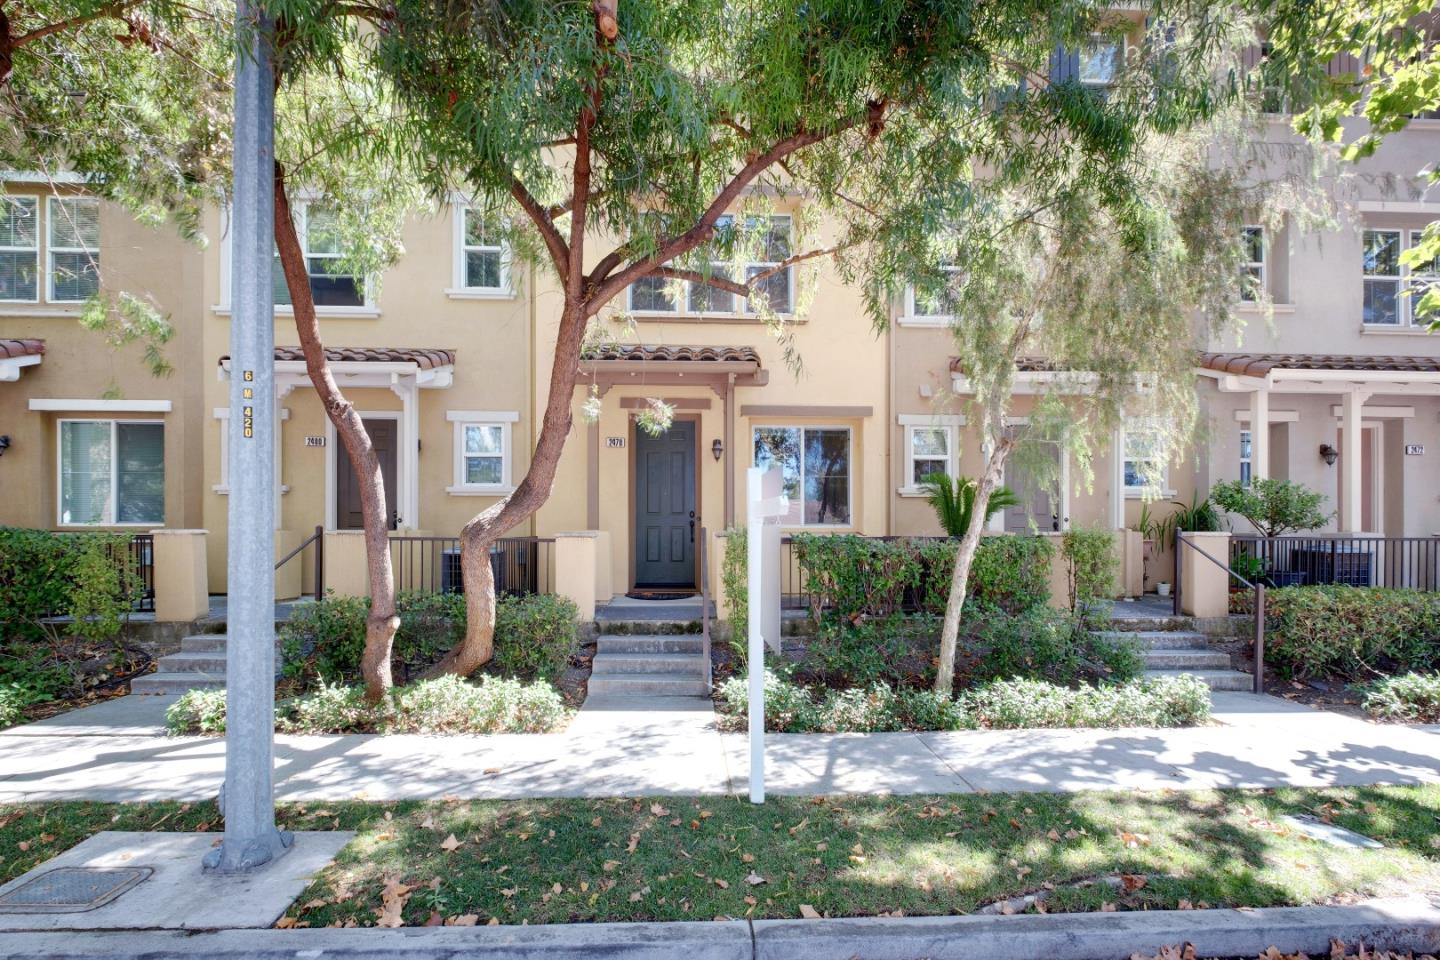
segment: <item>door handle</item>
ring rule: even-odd
[[[690,542],[693,543],[695,538],[695,521],[693,518],[688,521]]]

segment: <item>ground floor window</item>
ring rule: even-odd
[[[845,427],[807,427],[765,426],[754,429],[754,465],[761,468],[778,467],[782,472],[784,493],[790,500],[789,513],[780,519],[783,525],[814,525],[845,526],[851,524],[851,431]]]
[[[1124,485],[1128,493],[1135,494],[1163,492],[1168,482],[1167,471],[1166,438],[1161,424],[1150,418],[1140,418],[1126,422],[1123,443],[1124,458],[1123,463]]]
[[[162,525],[164,521],[164,425],[156,421],[66,420],[60,422],[59,479],[59,523],[63,525]]]
[[[519,418],[515,412],[475,412],[453,411],[447,415],[455,425],[455,455],[453,484],[448,491],[452,493],[508,493],[511,483],[511,425]]]
[[[907,475],[912,487],[918,487],[931,477],[945,475],[951,473],[951,429],[943,426],[915,426],[908,428],[910,468]]]
[[[1242,430],[1240,434],[1239,449],[1239,478],[1242,486],[1249,486],[1252,478],[1252,435],[1250,430]]]

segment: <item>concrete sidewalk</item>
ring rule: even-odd
[[[768,736],[767,781],[771,792],[787,794],[875,793],[914,794],[1010,790],[1027,792],[1440,783],[1440,729],[1383,726],[1251,694],[1216,693],[1216,726],[1175,730],[1053,730]],[[720,734],[705,700],[591,701],[564,734],[474,737],[378,736],[279,736],[276,741],[276,796],[281,799],[501,798],[746,793],[748,773],[748,745],[744,734]],[[0,733],[0,803],[74,798],[104,800],[205,799],[216,795],[223,773],[223,740],[157,736],[164,698],[153,703],[117,701]]]

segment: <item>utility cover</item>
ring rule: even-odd
[[[1283,816],[1281,820],[1312,839],[1342,848],[1365,849],[1378,849],[1384,846],[1381,842],[1334,824],[1326,823],[1312,816],[1302,814],[1291,816]]]
[[[95,909],[111,901],[149,877],[154,871],[149,867],[64,867],[51,870],[0,896],[0,913],[77,913]]]

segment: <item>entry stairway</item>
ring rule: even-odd
[[[597,611],[597,648],[588,685],[588,697],[708,697],[699,604],[660,608],[657,604],[649,616],[635,616],[635,608],[627,606]]]
[[[1098,632],[1100,636],[1135,639],[1140,645],[1145,662],[1145,678],[1187,675],[1195,676],[1205,681],[1213,691],[1250,691],[1254,685],[1252,675],[1234,669],[1228,654],[1213,649],[1206,635],[1194,629],[1194,621],[1187,617],[1155,616],[1144,617],[1112,618],[1111,630]]]
[[[180,694],[192,689],[217,689],[225,686],[227,636],[225,632],[193,634],[182,639],[180,652],[163,656],[158,659],[156,672],[132,679],[130,683],[131,694]]]

